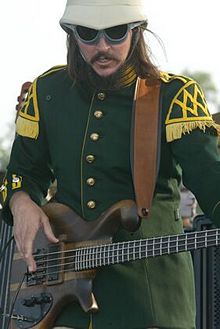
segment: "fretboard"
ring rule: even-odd
[[[95,268],[108,265],[133,261],[140,259],[172,254],[177,253],[215,246],[218,246],[220,241],[220,229],[213,229],[204,231],[189,233],[185,233],[177,235],[164,236],[152,238],[121,242],[97,246],[82,248],[73,250],[71,255],[73,270],[77,271]]]

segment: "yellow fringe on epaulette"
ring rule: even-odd
[[[39,134],[39,123],[36,121],[32,121],[27,119],[20,116],[18,116],[16,123],[16,130],[17,134],[25,137],[29,137],[35,139],[37,139]]]
[[[204,131],[205,133],[206,128],[210,128],[213,127],[216,131],[217,135],[220,136],[220,125],[218,125],[213,121],[192,121],[190,122],[184,122],[169,124],[166,127],[166,138],[167,142],[171,142],[175,140],[179,139],[185,134],[189,133],[198,128]]]

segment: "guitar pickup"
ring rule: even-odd
[[[49,247],[47,257],[46,279],[46,284],[49,285],[53,285],[62,283],[64,280],[64,271],[63,273],[64,265],[63,242],[58,244],[49,245]]]

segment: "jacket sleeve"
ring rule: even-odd
[[[165,83],[165,96],[163,101],[165,112],[165,126],[166,142],[170,145],[171,151],[176,162],[182,168],[183,184],[194,193],[200,206],[206,215],[214,221],[219,227],[220,223],[220,159],[218,145],[219,126],[215,123],[208,109],[207,103],[203,92],[198,83],[192,79],[181,76],[176,76],[167,74],[162,79]]]
[[[197,129],[189,134],[183,136],[182,138],[172,142],[171,149],[176,160],[182,168],[183,182],[185,186],[193,192],[201,208],[206,215],[208,217],[214,221],[217,226],[220,226],[220,158],[217,144],[218,138],[209,132],[204,132],[198,129]]]
[[[40,115],[37,104],[36,88],[33,92],[33,83],[29,91],[28,97],[19,113],[16,126],[17,133],[13,144],[10,159],[1,189],[3,202],[2,216],[4,220],[10,224],[14,222],[9,207],[9,200],[14,193],[18,191],[26,191],[30,196],[38,205],[42,204],[47,194],[48,188],[54,179],[53,173],[50,167],[49,153],[45,142],[46,137],[43,120],[40,120]]]

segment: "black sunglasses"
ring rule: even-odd
[[[76,37],[77,38],[82,42],[86,44],[90,44],[90,45],[98,43],[101,37],[105,37],[109,42],[113,44],[117,44],[123,42],[127,37],[129,31],[142,24],[142,22],[135,22],[137,23],[132,23],[120,25],[108,28],[101,30],[92,29],[90,28],[78,25],[74,25],[66,24],[66,27],[73,31]]]

